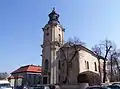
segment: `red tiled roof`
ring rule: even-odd
[[[12,74],[24,72],[28,72],[41,73],[42,71],[41,67],[40,66],[30,65],[26,65],[28,66],[23,66],[16,70],[11,73]]]

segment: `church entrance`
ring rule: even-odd
[[[48,78],[47,77],[43,77],[43,84],[47,84],[47,82]]]

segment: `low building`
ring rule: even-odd
[[[42,78],[41,74],[42,70],[40,66],[32,65],[25,65],[27,66],[23,66],[12,72],[10,77],[7,79],[10,81],[11,85],[15,87],[18,86],[24,86],[22,85],[32,86],[37,84],[41,84],[42,82]]]

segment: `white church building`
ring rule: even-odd
[[[82,74],[89,71],[96,74],[100,75],[101,79],[103,76],[103,68],[102,70],[103,65],[103,61],[104,60],[100,59],[100,63],[98,63],[98,58],[92,51],[85,47],[81,45],[76,45],[76,50],[74,50],[74,46],[66,46],[69,44],[65,43],[64,42],[64,34],[65,30],[62,26],[59,21],[59,14],[56,13],[55,9],[53,9],[51,13],[47,16],[49,16],[49,20],[48,23],[44,26],[43,31],[43,44],[41,45],[42,49],[42,68],[43,80],[43,84],[56,84],[61,83],[78,84],[80,79],[78,78],[79,74]],[[69,60],[71,59],[72,58],[72,59],[70,63],[69,61],[68,62],[68,64],[66,60]],[[73,59],[72,56],[73,54],[74,56]],[[74,54],[76,51],[76,54],[75,55]],[[62,52],[61,50],[62,48]],[[100,66],[100,70],[99,68]],[[100,72],[101,70],[101,74]],[[66,79],[67,77],[67,81]],[[70,66],[67,66],[68,65]]]

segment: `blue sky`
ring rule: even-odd
[[[91,48],[94,44],[98,44],[101,40],[105,40],[103,39],[107,38],[113,41],[120,47],[120,39],[119,41],[120,35],[120,0],[0,0],[0,72],[10,72],[19,67],[28,64],[32,64],[41,65],[41,56],[40,58],[41,50],[40,45],[42,44],[42,40],[43,34],[42,29],[47,22],[48,20],[48,15],[51,11],[53,7],[55,7],[57,12],[60,14],[60,21],[66,30],[65,33],[65,39],[66,41],[69,37],[73,37],[75,36],[86,43],[87,47]]]

